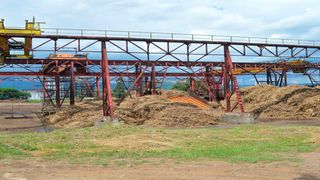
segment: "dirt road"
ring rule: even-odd
[[[240,163],[242,164],[217,161],[201,162],[179,162],[181,163],[167,162],[161,163],[157,165],[153,164],[146,164],[131,166],[130,165],[115,167],[76,166],[59,163],[52,164],[48,162],[44,163],[36,162],[21,161],[12,163],[1,163],[0,168],[0,178],[8,180],[47,179],[132,179],[176,179],[259,179],[316,179],[314,180],[320,179],[320,153],[307,153],[300,156],[303,161],[294,163],[290,162],[272,163],[260,163],[254,164]]]

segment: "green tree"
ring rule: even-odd
[[[31,95],[30,93],[20,91],[13,88],[0,88],[0,100],[11,99],[27,99],[32,96]]]
[[[177,83],[173,85],[172,89],[175,90],[183,91],[188,92],[190,91],[190,80],[184,80],[186,81],[178,82]],[[196,82],[195,80],[195,85],[194,85],[195,90],[198,90],[203,93],[207,93],[207,90],[205,86],[203,84],[205,83],[201,83],[198,79]]]
[[[190,83],[189,80],[185,80],[187,81],[177,82],[177,83],[173,85],[172,89],[174,90],[185,91],[189,91],[190,87]]]
[[[120,77],[116,82],[116,86],[113,90],[113,96],[117,98],[121,98],[125,95],[126,89],[124,84],[121,80]]]

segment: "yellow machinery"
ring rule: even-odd
[[[303,73],[307,72],[308,68],[308,65],[310,65],[310,62],[309,62],[304,59],[295,59],[297,60],[292,60],[288,62],[286,62],[287,66],[289,66],[289,69],[291,69],[293,73]],[[233,73],[236,75],[245,74],[249,73],[256,74],[261,72],[265,72],[266,71],[265,67],[247,67],[244,69],[239,68],[235,69]],[[282,71],[283,69],[283,67],[280,67],[276,68],[272,68],[273,70]],[[216,74],[220,74],[223,72],[219,71],[217,72],[214,73]],[[284,62],[280,62],[279,64],[286,63]]]
[[[310,62],[306,61],[303,59],[296,59],[298,60],[293,60],[288,63],[291,67],[292,71],[295,73],[303,73],[307,72],[308,68],[305,66],[307,66],[311,63]]]
[[[32,49],[32,38],[30,37],[26,37],[24,38],[24,42],[20,42],[14,39],[5,37],[0,37],[0,64],[3,64],[5,59],[10,58],[33,58],[30,54],[30,50]],[[35,21],[34,17],[33,19],[30,23],[27,19],[26,22],[25,27],[24,29],[20,28],[6,28],[4,25],[4,19],[0,20],[0,35],[10,35],[14,36],[25,35],[33,35],[31,36],[41,35],[40,24],[40,22],[35,22]],[[10,50],[23,50],[23,54],[10,54]]]
[[[234,75],[248,74],[249,73],[255,74],[259,73],[266,72],[266,69],[263,67],[247,67],[243,69],[239,68],[238,68],[233,71]],[[224,72],[221,70],[216,70],[211,72],[213,73],[211,74],[220,75]],[[282,68],[277,68],[277,70],[282,70]]]

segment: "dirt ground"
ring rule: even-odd
[[[242,164],[217,161],[195,162],[166,162],[158,164],[146,164],[131,166],[100,167],[90,166],[81,166],[69,165],[58,163],[52,164],[40,162],[31,162],[21,161],[13,163],[4,163],[0,164],[0,179],[12,180],[43,179],[127,179],[191,179],[273,179],[301,179],[315,180],[320,179],[320,152],[316,153],[311,153],[301,154],[300,157],[303,161],[292,163],[294,162],[268,163],[266,164],[262,163],[252,164],[240,163]]]
[[[35,132],[33,131],[41,132],[46,131],[46,129],[43,125],[41,121],[41,107],[42,107],[41,103],[27,103],[13,102],[15,103],[9,102],[0,102],[0,132],[13,132],[26,131]]]

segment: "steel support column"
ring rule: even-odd
[[[70,69],[71,73],[70,82],[70,105],[74,105],[75,103],[75,78],[74,67],[74,63],[75,62],[71,61],[71,65]]]
[[[61,103],[60,92],[60,78],[59,73],[56,73],[55,80],[55,92],[56,98],[55,96],[56,100],[56,107],[59,108],[61,107]]]
[[[101,64],[102,64],[101,68],[102,72],[103,92],[103,116],[109,116],[112,118],[114,118],[114,112],[113,105],[111,88],[110,77],[109,66],[107,56],[106,43],[105,41],[101,41],[101,46],[102,60]]]
[[[190,78],[190,93],[194,93],[195,91],[195,81],[191,76]]]
[[[230,100],[231,96],[230,81],[230,66],[228,62],[228,58],[227,51],[228,47],[225,46],[224,49],[224,57],[223,74],[224,90],[224,95],[226,103],[226,112],[231,112],[231,104]]]
[[[96,98],[99,98],[100,96],[100,80],[99,82],[100,78],[98,77],[96,77],[96,83],[95,81],[96,91]]]
[[[148,93],[149,89],[149,83],[150,85],[149,81],[149,77],[147,76],[145,76],[144,80],[145,92],[143,93]]]
[[[226,108],[226,112],[231,112],[237,105],[239,108],[240,112],[244,112],[243,104],[238,84],[237,79],[234,72],[234,66],[232,62],[231,56],[228,45],[225,45],[224,48],[224,58],[225,56],[224,65],[224,88],[225,92]],[[237,98],[237,104],[235,104],[231,109],[231,100],[232,92],[233,92],[236,94]]]
[[[43,76],[43,102],[44,102],[47,95],[46,92],[47,91],[46,88],[46,78],[47,77]]]
[[[55,86],[56,90],[55,88],[56,102],[56,107],[59,108],[61,107],[61,103],[60,90],[60,79],[59,70],[59,66],[58,61],[56,61],[55,74]]]
[[[151,90],[151,94],[156,94],[156,74],[155,65],[156,64],[152,63],[151,78],[151,88],[150,86]]]
[[[136,86],[136,96],[141,97],[139,96],[143,96],[142,83],[142,78],[139,78],[140,75],[142,71],[141,65],[140,64],[136,64],[138,65],[135,65],[135,69],[136,77],[135,77],[137,81]]]
[[[271,84],[272,85],[273,84],[271,72],[271,68],[267,68],[266,71],[267,78],[266,76],[267,80],[267,84]]]
[[[287,84],[287,66],[285,62],[283,72],[284,82],[284,86],[287,86],[288,82]]]
[[[207,89],[208,99],[209,101],[213,101],[216,100],[215,96],[213,95],[217,94],[214,92],[216,92],[214,88],[215,86],[214,78],[212,72],[212,67],[210,66],[206,66],[205,69],[205,76],[206,84],[208,85]]]
[[[231,96],[230,83],[230,79],[229,75],[230,69],[229,65],[225,62],[226,63],[223,66],[223,71],[224,75],[223,73],[224,91],[224,95],[226,103],[226,112],[230,112],[231,110],[231,105],[230,100]],[[225,60],[226,62],[226,54],[225,56]]]

